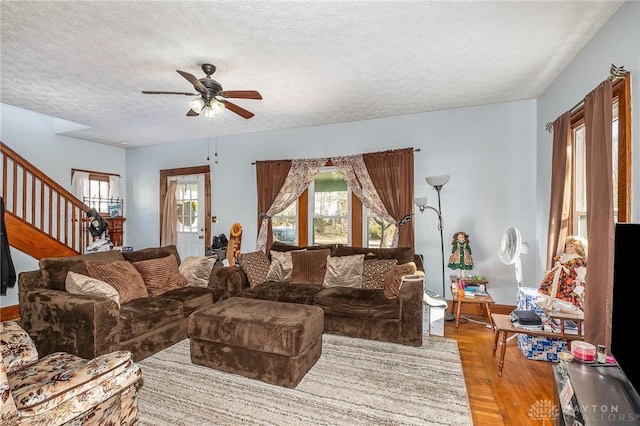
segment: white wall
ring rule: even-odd
[[[60,124],[58,119],[0,103],[0,140],[6,145],[42,171],[66,189],[71,190],[71,168],[77,168],[119,174],[125,176],[125,161],[126,153],[124,149],[86,141],[55,134],[56,126]],[[12,248],[12,259],[17,272],[37,269],[37,261],[31,257]],[[0,296],[0,306],[9,306],[18,304],[17,285],[7,290],[7,296]],[[126,189],[123,181],[122,194],[126,198]],[[127,207],[125,202],[125,212]]]
[[[212,225],[212,234],[229,233],[230,225],[237,221],[243,225],[242,251],[254,251],[257,234],[256,210],[257,198],[254,160],[328,157],[408,147],[421,148],[415,155],[415,193],[429,196],[429,204],[437,206],[436,192],[425,183],[424,176],[450,173],[451,179],[442,191],[442,210],[444,221],[445,252],[450,252],[452,234],[460,229],[470,234],[475,264],[474,272],[490,279],[489,289],[498,303],[515,304],[515,275],[513,267],[500,263],[497,255],[501,234],[508,225],[516,225],[526,239],[533,240],[535,236],[535,101],[516,102],[326,126],[222,137],[217,140],[218,156],[214,157],[215,140],[209,141],[212,176],[212,214],[218,216],[219,222]],[[160,169],[206,164],[207,140],[187,143],[127,149],[128,228],[136,230],[129,233],[128,242],[138,248],[158,245],[158,186]],[[442,293],[440,237],[435,212],[425,211],[416,215],[416,252],[425,255],[428,287]],[[524,276],[534,276],[534,259],[523,257]],[[447,268],[447,294],[449,272]]]
[[[552,134],[545,130],[545,124],[554,120],[579,102],[609,75],[610,64],[622,66],[632,74],[632,140],[635,147],[640,141],[640,113],[638,107],[640,103],[640,88],[636,80],[640,74],[640,2],[632,2],[626,1],[618,10],[537,101],[537,122],[535,131],[537,135],[537,157],[536,176],[538,192],[536,196],[537,250],[530,255],[536,255],[536,282],[542,280],[544,272],[547,240],[551,175],[552,145]],[[640,149],[632,148],[632,165],[634,169],[632,180],[632,222],[640,222],[640,184],[638,168],[640,164]]]

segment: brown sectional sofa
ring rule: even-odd
[[[121,261],[136,262],[165,257],[174,253],[179,265],[180,259],[175,246],[154,248],[148,248],[130,252],[111,251],[94,253],[71,257],[42,259],[39,264],[40,270],[19,273],[19,301],[21,312],[21,325],[31,336],[41,356],[58,351],[68,352],[87,359],[92,359],[100,355],[118,350],[127,350],[132,352],[134,360],[138,361],[186,338],[189,315],[200,308],[211,305],[221,299],[223,291],[208,287],[185,287],[172,289],[159,295],[138,298],[119,305],[113,300],[103,297],[70,294],[65,289],[65,278],[68,271],[87,274],[85,261]]]
[[[325,332],[353,337],[392,342],[419,347],[422,343],[423,307],[423,286],[421,282],[405,282],[401,287],[397,297],[391,298],[385,296],[383,289],[368,289],[336,286],[326,288],[321,285],[270,281],[251,288],[247,275],[242,268],[214,266],[208,285],[223,293],[223,298],[238,296],[267,300],[314,305],[322,308],[324,312]],[[423,263],[411,247],[391,248],[365,248],[346,246],[320,246],[298,247],[282,244],[277,242],[271,247],[271,251],[312,250],[330,248],[330,256],[347,256],[357,254],[364,254],[366,260],[383,259],[396,259],[399,264],[415,262],[417,270],[423,271]]]

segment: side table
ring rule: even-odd
[[[583,335],[574,334],[556,333],[543,330],[535,330],[519,328],[513,325],[510,315],[498,314],[492,314],[492,322],[494,326],[494,342],[492,356],[495,357],[499,341],[501,345],[499,362],[498,367],[498,375],[502,377],[507,340],[509,333],[516,334],[524,334],[534,336],[558,338],[567,340],[568,346],[574,340],[583,340]]]
[[[490,324],[493,328],[494,325],[491,312],[490,304],[495,303],[491,296],[486,292],[486,296],[482,295],[476,295],[472,297],[459,296],[458,292],[453,292],[453,305],[455,308],[455,320],[456,318],[455,328],[456,332],[458,332],[460,316],[461,314],[461,306],[463,303],[480,304],[482,309],[484,307]]]

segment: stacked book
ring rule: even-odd
[[[457,291],[460,298],[463,292],[465,298],[472,298],[476,296],[489,296],[483,286],[480,286],[476,284],[467,283],[464,279],[458,279],[452,286],[452,291]]]
[[[488,296],[488,293],[483,289],[479,286],[474,286],[466,285],[464,288],[464,296],[467,297],[484,296]]]
[[[511,321],[515,327],[531,330],[543,330],[544,328],[543,322],[541,317],[537,313],[533,311],[523,310],[514,310],[511,314]]]

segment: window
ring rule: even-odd
[[[332,167],[327,167],[316,175],[314,181],[306,191],[293,203],[283,211],[272,218],[273,239],[286,244],[295,245],[347,244],[356,246],[373,247],[391,247],[395,224],[390,224],[377,216],[369,212],[351,192],[341,174]]]
[[[176,189],[177,218],[178,222],[178,232],[185,233],[199,233],[197,216],[198,208],[198,182],[188,181],[183,182],[178,182]]]
[[[94,208],[101,214],[110,215],[109,206],[113,200],[119,198],[120,191],[118,186],[119,176],[114,174],[92,171],[72,169],[72,186],[77,197],[85,202],[89,207]]]
[[[371,214],[368,209],[365,208],[366,215],[364,223],[365,227],[364,232],[365,239],[363,242],[363,246],[374,248],[386,247],[387,248],[391,246],[395,229],[395,223],[390,223],[376,215]]]
[[[631,142],[629,74],[627,78],[618,81],[614,87],[614,99],[612,105],[612,145],[613,201],[614,221],[619,222],[628,222],[630,218],[631,167],[630,162]],[[569,228],[573,234],[587,239],[586,159],[585,150],[585,128],[583,110],[579,109],[571,116],[571,130],[572,138],[571,145],[572,165],[572,202]]]
[[[292,245],[297,245],[297,224],[298,220],[297,216],[298,206],[297,200],[280,213],[272,218],[272,229],[274,241]]]
[[[311,227],[309,231],[312,245],[337,244],[350,244],[350,192],[341,174],[334,169],[326,169],[316,175],[310,190],[309,199],[311,203],[309,211],[313,212],[310,222]]]

